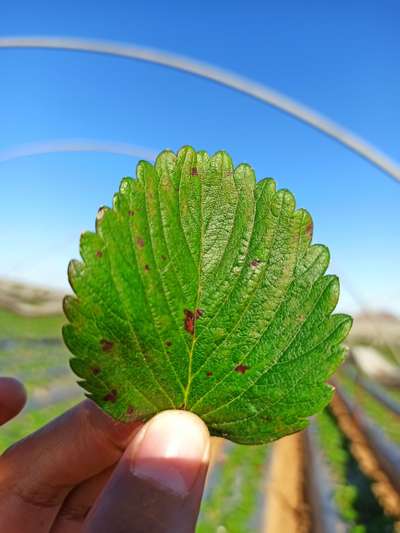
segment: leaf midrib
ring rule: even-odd
[[[193,312],[195,314],[200,302],[201,294],[201,286],[200,282],[201,274],[201,269],[204,239],[203,224],[203,185],[200,177],[200,243],[197,270],[197,289],[195,306]],[[193,355],[197,339],[196,331],[197,333],[196,319],[195,321],[192,341],[189,353],[188,375],[187,384],[184,393],[184,409],[187,409],[191,385],[193,380],[192,371],[192,367]],[[178,195],[180,195],[181,188],[179,185],[179,191]],[[181,172],[180,183],[182,178],[182,173]],[[181,212],[179,209],[180,219],[181,217]],[[181,225],[183,229],[182,222]]]

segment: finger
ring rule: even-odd
[[[82,528],[83,523],[91,508],[111,476],[115,466],[115,464],[102,472],[83,482],[70,492],[64,502],[51,529],[51,533],[80,533]]]
[[[0,459],[0,531],[32,533],[48,532],[50,527],[63,501],[72,488],[118,461],[133,433],[139,429],[140,423],[125,424],[117,423],[107,416],[91,400],[86,400],[50,423],[46,426],[9,449]]]
[[[8,377],[0,377],[0,426],[15,417],[23,408],[26,402],[26,392],[22,384],[14,378]]]
[[[205,424],[194,414],[184,411],[164,411],[149,421],[135,437],[126,450],[112,477],[87,518],[84,529],[84,533],[141,533],[186,533],[193,532],[197,518],[209,460],[209,435]]]

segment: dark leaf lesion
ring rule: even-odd
[[[235,371],[240,374],[245,374],[250,368],[249,366],[242,364],[240,364],[235,367]]]
[[[184,311],[184,329],[193,336],[194,334],[196,320],[200,318],[204,314],[204,310],[202,309],[198,308],[193,311],[186,309]]]
[[[103,400],[108,402],[115,403],[117,400],[118,393],[116,389],[113,389],[103,397]]]
[[[100,344],[101,348],[103,352],[109,352],[113,349],[114,345],[115,344],[111,341],[106,339],[101,339]]]

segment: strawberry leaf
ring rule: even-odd
[[[331,400],[332,388],[325,382],[343,360],[344,350],[341,343],[351,328],[351,318],[341,314],[332,315],[339,296],[339,282],[335,276],[325,274],[329,261],[329,250],[323,245],[311,245],[313,221],[306,210],[296,209],[293,195],[286,190],[277,190],[273,179],[263,179],[257,183],[252,168],[244,163],[234,168],[228,153],[219,152],[212,156],[185,146],[176,154],[166,150],[159,155],[154,166],[142,160],[138,165],[136,179],[124,178],[110,208],[103,207],[98,212],[95,232],[84,232],[79,243],[83,262],[71,261],[69,268],[69,279],[76,296],[65,297],[64,307],[69,323],[63,331],[65,341],[73,355],[71,366],[90,397],[114,418],[126,421],[136,418],[146,419],[164,409],[186,409],[198,414],[208,424],[211,434],[250,444],[267,442],[305,428],[308,417],[321,409]]]

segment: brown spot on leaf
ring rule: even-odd
[[[184,317],[185,315],[184,322],[184,327],[186,331],[192,335],[194,334],[194,330],[195,318],[193,312],[185,308],[184,313]]]
[[[243,364],[239,364],[239,365],[235,367],[235,371],[241,374],[245,374],[245,373],[250,367]]]
[[[97,375],[99,374],[101,370],[100,367],[91,367],[91,369],[90,369],[93,375]]]
[[[110,401],[111,403],[115,403],[117,399],[117,396],[118,394],[116,389],[113,389],[103,397],[104,402],[105,401]]]
[[[128,216],[134,216],[134,211],[133,210],[129,210],[128,212]]]
[[[145,243],[143,239],[140,237],[138,237],[136,241],[139,247],[143,248]]]
[[[167,340],[165,343],[166,346],[169,347],[173,344],[172,343],[170,340]]]
[[[191,175],[194,176],[198,176],[198,171],[196,167],[192,167],[191,170]]]
[[[161,254],[161,258],[164,262],[166,260],[166,256],[162,255]]]
[[[150,269],[149,265],[147,264],[145,264],[144,269],[147,271],[151,270]]]
[[[207,371],[206,373],[207,377],[211,377],[213,374],[213,372],[211,371]]]
[[[195,309],[195,311],[194,312],[188,309],[185,309],[184,312],[185,317],[184,320],[184,327],[186,331],[192,335],[194,334],[195,324],[196,320],[202,316],[205,310],[201,309]]]
[[[112,349],[114,345],[115,344],[111,341],[104,339],[103,338],[100,342],[101,347],[103,352],[110,352]]]
[[[311,221],[307,224],[306,229],[306,234],[311,238],[312,238],[313,232],[313,222]]]
[[[126,411],[128,415],[132,415],[134,412],[134,410],[132,406],[130,404],[127,408],[127,411]]]
[[[261,261],[259,259],[255,259],[250,262],[252,263],[250,263],[253,268],[255,268],[259,265]]]
[[[97,250],[99,251],[96,251],[96,257],[100,258],[101,256],[102,258],[103,252],[101,250]]]

